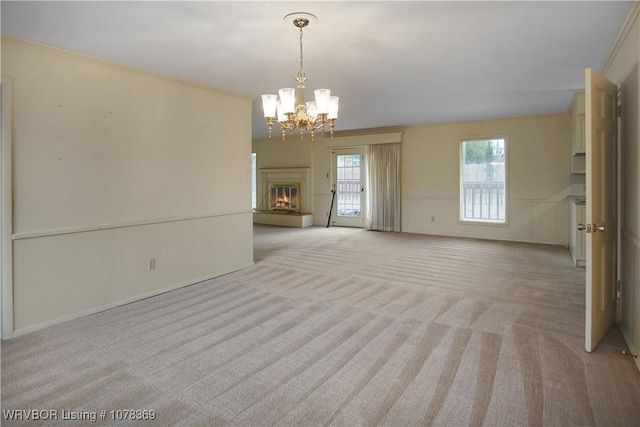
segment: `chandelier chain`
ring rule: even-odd
[[[305,75],[303,68],[303,29],[304,28],[300,27],[300,68],[299,73],[298,73],[300,78],[306,80]]]

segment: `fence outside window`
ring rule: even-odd
[[[506,223],[506,158],[505,154],[506,144],[506,139],[479,139],[461,141],[460,196],[460,220],[465,221],[484,221],[500,223]]]
[[[505,210],[504,183],[465,182],[463,185],[463,218],[468,219],[491,220],[505,220]]]

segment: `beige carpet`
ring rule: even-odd
[[[2,343],[2,409],[45,409],[76,414],[97,411],[98,422],[78,421],[38,422],[47,425],[239,425],[246,426],[281,425],[390,425],[395,426],[448,425],[459,426],[572,425],[637,426],[640,422],[640,375],[629,356],[621,355],[625,345],[616,327],[592,355],[584,352],[584,269],[573,268],[567,248],[377,232],[342,228],[291,229],[260,226],[255,228],[255,266],[236,273],[54,327]],[[153,423],[113,421],[110,410],[137,409],[156,411]],[[22,424],[6,420],[3,412],[3,425]]]

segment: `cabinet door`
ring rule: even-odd
[[[577,204],[572,201],[571,204],[571,219],[570,246],[571,255],[575,266],[580,267],[586,267],[586,238],[585,234],[581,232],[577,232],[577,224],[586,224],[586,205]]]
[[[585,153],[585,118],[584,114],[577,114],[576,117],[576,153]]]
[[[585,266],[584,262],[586,259],[586,237],[585,233],[576,233],[576,242],[575,255],[576,265]],[[576,222],[580,224],[586,224],[586,205],[576,205]]]
[[[578,233],[577,230],[577,226],[580,222],[580,218],[577,214],[577,206],[572,199],[570,202],[570,252],[575,265],[577,265],[577,257],[576,259],[577,251],[577,237]]]
[[[572,118],[571,131],[571,155],[584,154],[585,152],[585,119],[584,114],[577,114]]]
[[[573,116],[570,130],[571,144],[571,173],[578,173],[583,174],[586,172],[585,145],[585,118],[584,114],[577,114]]]

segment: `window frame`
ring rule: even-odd
[[[459,138],[458,145],[458,223],[468,225],[483,225],[503,227],[509,226],[509,166],[510,162],[509,157],[509,134],[493,134],[491,135],[485,135]],[[504,140],[504,219],[490,219],[468,218],[464,218],[464,180],[462,175],[464,168],[464,143],[475,141],[487,141],[488,140]]]

